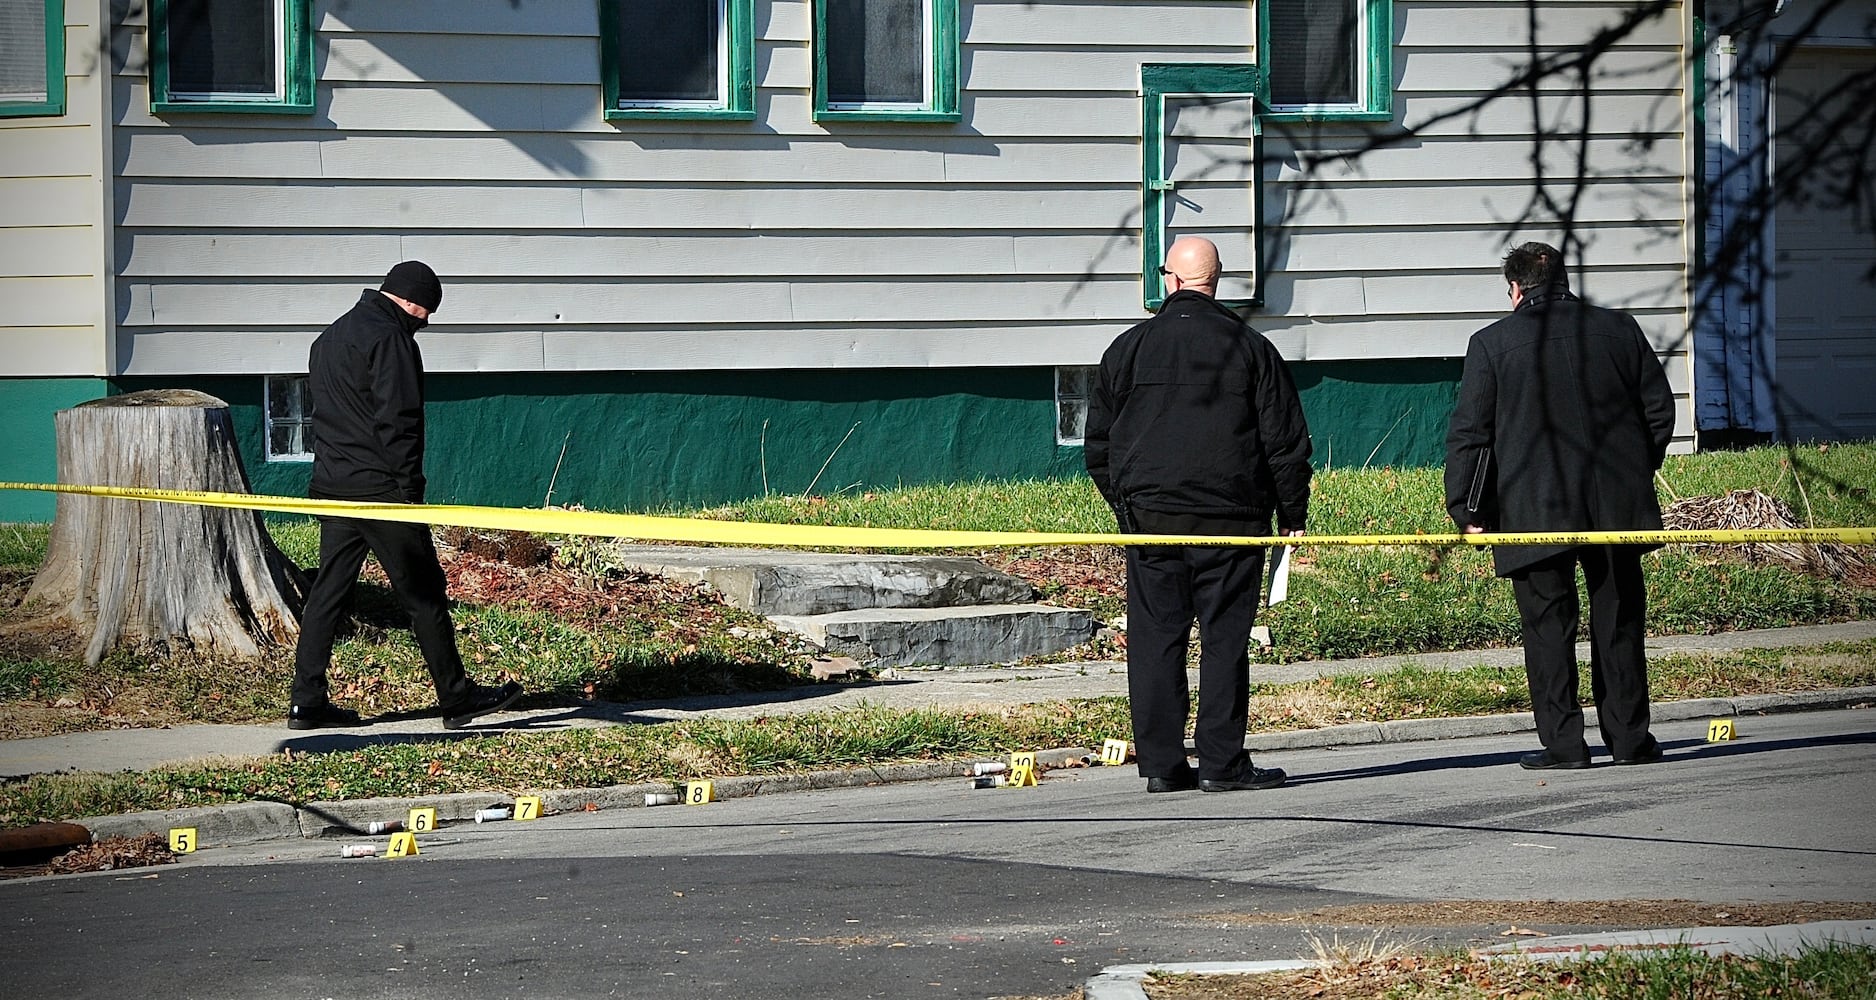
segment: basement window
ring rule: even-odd
[[[1057,368],[1055,384],[1056,440],[1059,445],[1079,446],[1084,443],[1085,429],[1089,400],[1096,371],[1094,366],[1065,366]]]
[[[275,375],[266,377],[264,390],[265,407],[266,460],[271,461],[311,461],[313,456],[308,389],[309,378],[305,375]]]

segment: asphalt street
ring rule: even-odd
[[[341,841],[287,841],[202,851],[173,867],[0,884],[0,957],[12,995],[231,997],[729,996],[982,997],[1067,993],[1109,965],[1291,958],[1311,952],[1304,932],[1366,938],[1366,929],[1233,922],[1229,915],[1274,914],[1343,903],[1471,899],[1690,899],[1704,901],[1876,901],[1876,712],[1851,710],[1740,718],[1737,742],[1708,745],[1699,719],[1657,726],[1670,756],[1660,765],[1537,773],[1515,767],[1529,734],[1260,754],[1295,777],[1290,788],[1255,793],[1147,795],[1132,767],[1049,772],[1038,789],[971,789],[967,779],[757,796],[710,804],[563,814],[532,823],[454,824],[423,838],[416,859],[340,859]],[[1387,929],[1385,937],[1434,944],[1501,943],[1504,926]]]

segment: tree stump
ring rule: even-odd
[[[46,557],[26,597],[49,603],[89,637],[85,660],[94,666],[117,644],[148,642],[246,658],[259,657],[268,646],[294,641],[307,580],[273,543],[258,512],[192,505],[59,494]],[[60,483],[250,493],[226,402],[191,390],[150,390],[91,401],[55,414],[57,472]]]

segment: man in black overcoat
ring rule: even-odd
[[[1448,437],[1445,476],[1448,512],[1467,533],[1661,529],[1663,521],[1652,478],[1662,463],[1676,424],[1674,399],[1662,366],[1636,320],[1625,313],[1586,304],[1570,291],[1560,252],[1545,243],[1526,243],[1508,253],[1502,264],[1513,312],[1471,337]],[[1641,764],[1661,759],[1661,749],[1650,733],[1645,652],[1645,591],[1640,559],[1654,545],[1500,546],[1493,548],[1496,572],[1511,579],[1522,622],[1525,662],[1542,751],[1522,756],[1521,766],[1532,769],[1589,767],[1575,653],[1579,614],[1576,568],[1581,565],[1590,603],[1592,690],[1604,743],[1616,764]]]
[[[1272,344],[1214,298],[1220,267],[1216,245],[1196,236],[1175,241],[1161,269],[1168,293],[1157,315],[1119,336],[1104,354],[1089,404],[1084,440],[1086,468],[1126,532],[1195,535],[1270,535],[1272,518],[1288,536],[1303,535],[1309,495],[1311,443],[1298,395],[1283,359]],[[1149,792],[1234,791],[1279,787],[1287,778],[1280,768],[1255,768],[1244,746],[1248,716],[1249,636],[1259,596],[1263,548],[1237,546],[1127,546],[1128,690],[1137,764]],[[1201,627],[1200,688],[1193,740],[1200,761],[1196,771],[1189,765],[1183,738],[1190,704],[1185,655],[1194,617]]]

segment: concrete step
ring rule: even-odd
[[[898,555],[863,555],[736,548],[623,545],[608,547],[609,563],[689,583],[706,583],[718,590],[731,605],[765,615],[818,615],[869,608],[933,608],[1024,603],[1034,599],[1035,591],[1025,580],[993,570],[974,558]]]
[[[771,615],[776,626],[798,634],[836,655],[848,656],[869,667],[885,668],[924,665],[972,665],[1010,662],[1030,656],[1056,652],[1091,639],[1096,626],[1090,611],[1030,604],[1003,604],[931,609],[913,608],[852,610],[816,615]]]

